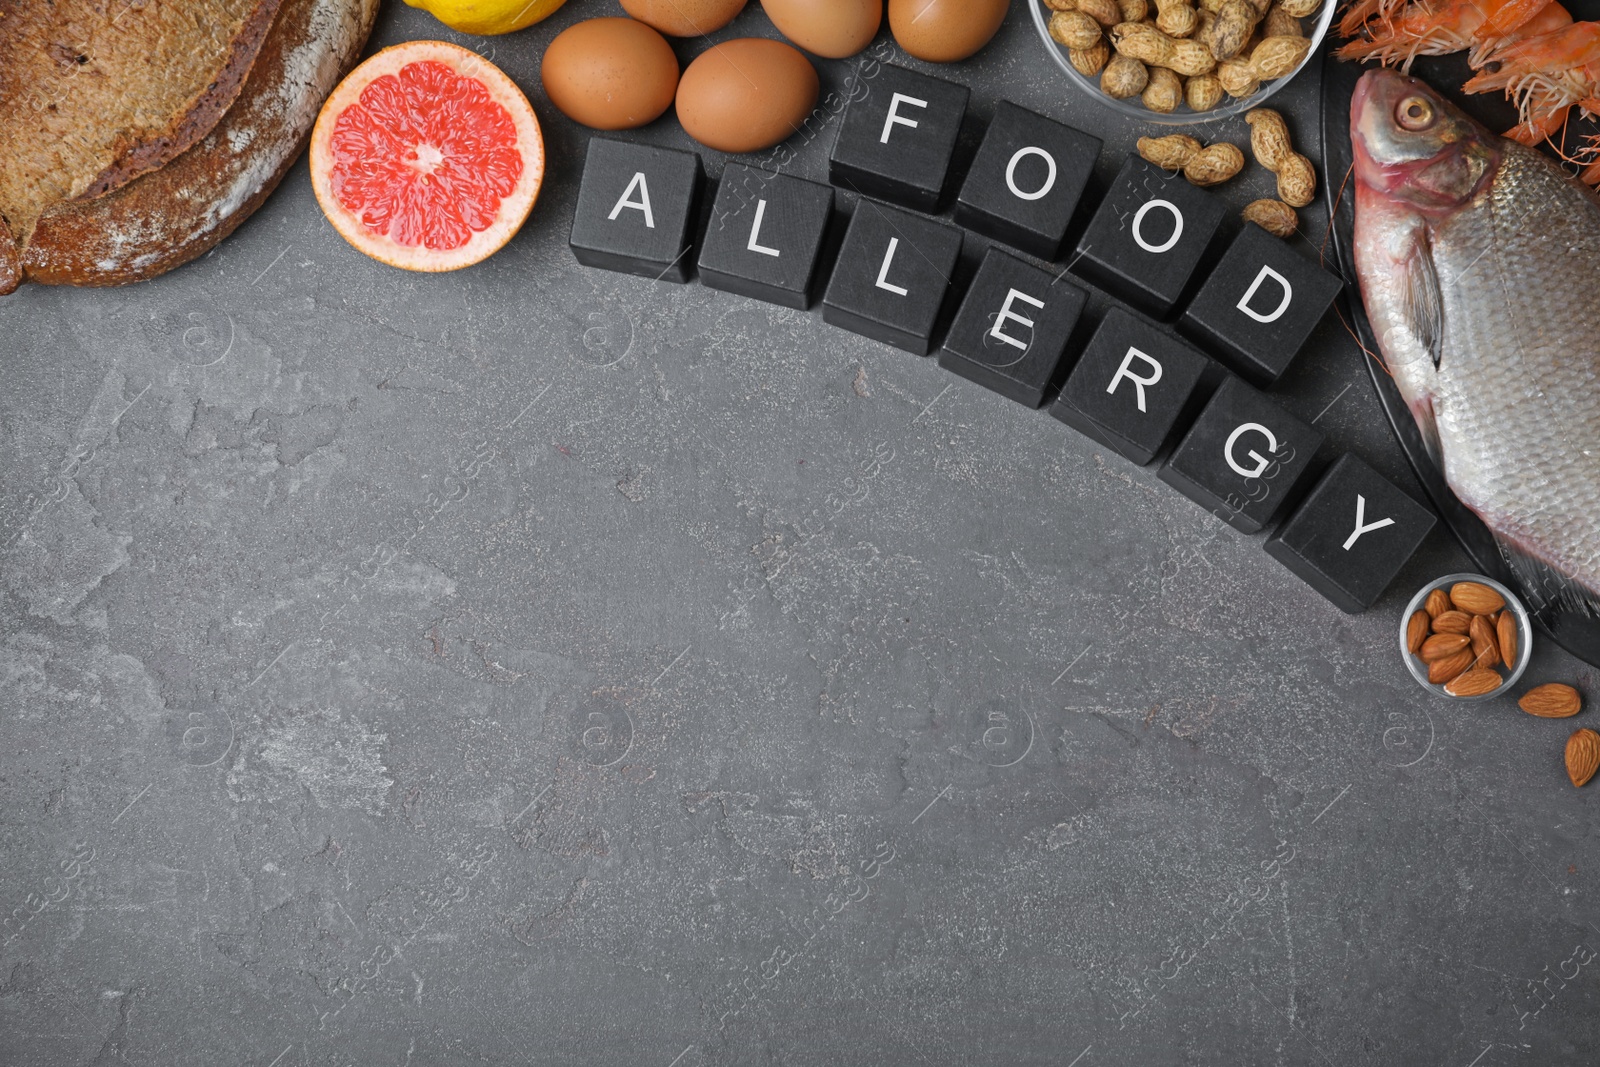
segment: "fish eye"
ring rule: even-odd
[[[1435,122],[1435,110],[1428,100],[1420,96],[1412,96],[1404,99],[1397,105],[1395,114],[1397,123],[1406,130],[1421,131],[1430,127]]]

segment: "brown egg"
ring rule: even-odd
[[[744,38],[717,44],[691,62],[680,81],[676,103],[678,118],[691,137],[709,147],[728,153],[755,152],[779,143],[799,129],[816,103],[820,81],[809,60],[800,51],[782,42],[759,38]]]
[[[542,83],[552,103],[572,120],[597,129],[614,130],[639,127],[656,119],[672,104],[680,75],[676,57],[666,39],[648,26],[628,18],[608,17],[578,22],[555,37],[545,50],[541,70]]]
[[[831,58],[845,58],[860,52],[870,43],[880,27],[883,11],[883,0],[760,0],[771,22],[794,44],[816,55]]]
[[[951,62],[967,58],[982,48],[997,32],[1007,12],[1010,0],[889,0],[888,13],[891,30],[897,42],[910,55],[930,62]]]
[[[634,18],[651,26],[666,35],[683,37],[702,36],[725,26],[745,7],[747,0],[621,0],[622,7]]]

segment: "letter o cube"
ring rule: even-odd
[[[1155,316],[1164,317],[1176,306],[1224,217],[1221,200],[1189,183],[1182,175],[1171,173],[1129,154],[1079,242],[1072,269],[1127,302]]]

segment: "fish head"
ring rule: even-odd
[[[1359,79],[1352,100],[1350,129],[1357,182],[1372,192],[1424,215],[1442,216],[1472,201],[1490,182],[1499,160],[1496,138],[1422,81],[1389,69],[1371,69]]]

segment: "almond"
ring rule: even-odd
[[[1591,779],[1600,767],[1600,734],[1591,729],[1581,728],[1571,734],[1566,745],[1565,754],[1566,769],[1574,786],[1581,787]]]
[[[1518,657],[1518,629],[1516,619],[1510,612],[1502,610],[1498,616],[1496,624],[1497,643],[1502,657],[1508,667],[1514,667]]]
[[[1418,610],[1411,617],[1407,625],[1407,647],[1409,652],[1414,655],[1419,653],[1422,645],[1429,633],[1430,619],[1426,611]]]
[[[1468,634],[1470,630],[1470,624],[1473,617],[1465,612],[1453,609],[1441,613],[1432,620],[1432,631],[1436,633],[1449,633]]]
[[[1501,660],[1494,629],[1486,616],[1476,615],[1470,618],[1469,635],[1475,658],[1475,667],[1492,668],[1498,665]]]
[[[1431,684],[1445,684],[1471,667],[1473,659],[1470,649],[1464,649],[1454,654],[1428,663],[1428,679]]]
[[[1540,717],[1551,718],[1563,718],[1575,715],[1581,708],[1581,696],[1575,688],[1561,683],[1549,683],[1538,686],[1524,694],[1518,702],[1518,706],[1527,713]]]
[[[1432,617],[1436,617],[1445,612],[1452,610],[1453,606],[1445,590],[1441,588],[1436,588],[1429,593],[1424,605],[1424,609]]]
[[[1500,687],[1503,681],[1502,676],[1495,670],[1478,667],[1461,673],[1445,685],[1445,692],[1456,697],[1472,697],[1494,692]]]
[[[1505,606],[1505,600],[1498,592],[1481,583],[1468,581],[1454,584],[1449,591],[1449,598],[1457,608],[1470,614],[1483,615],[1493,614]]]
[[[1465,634],[1446,633],[1432,635],[1423,642],[1420,653],[1421,658],[1426,662],[1432,662],[1469,649],[1471,639]]]

